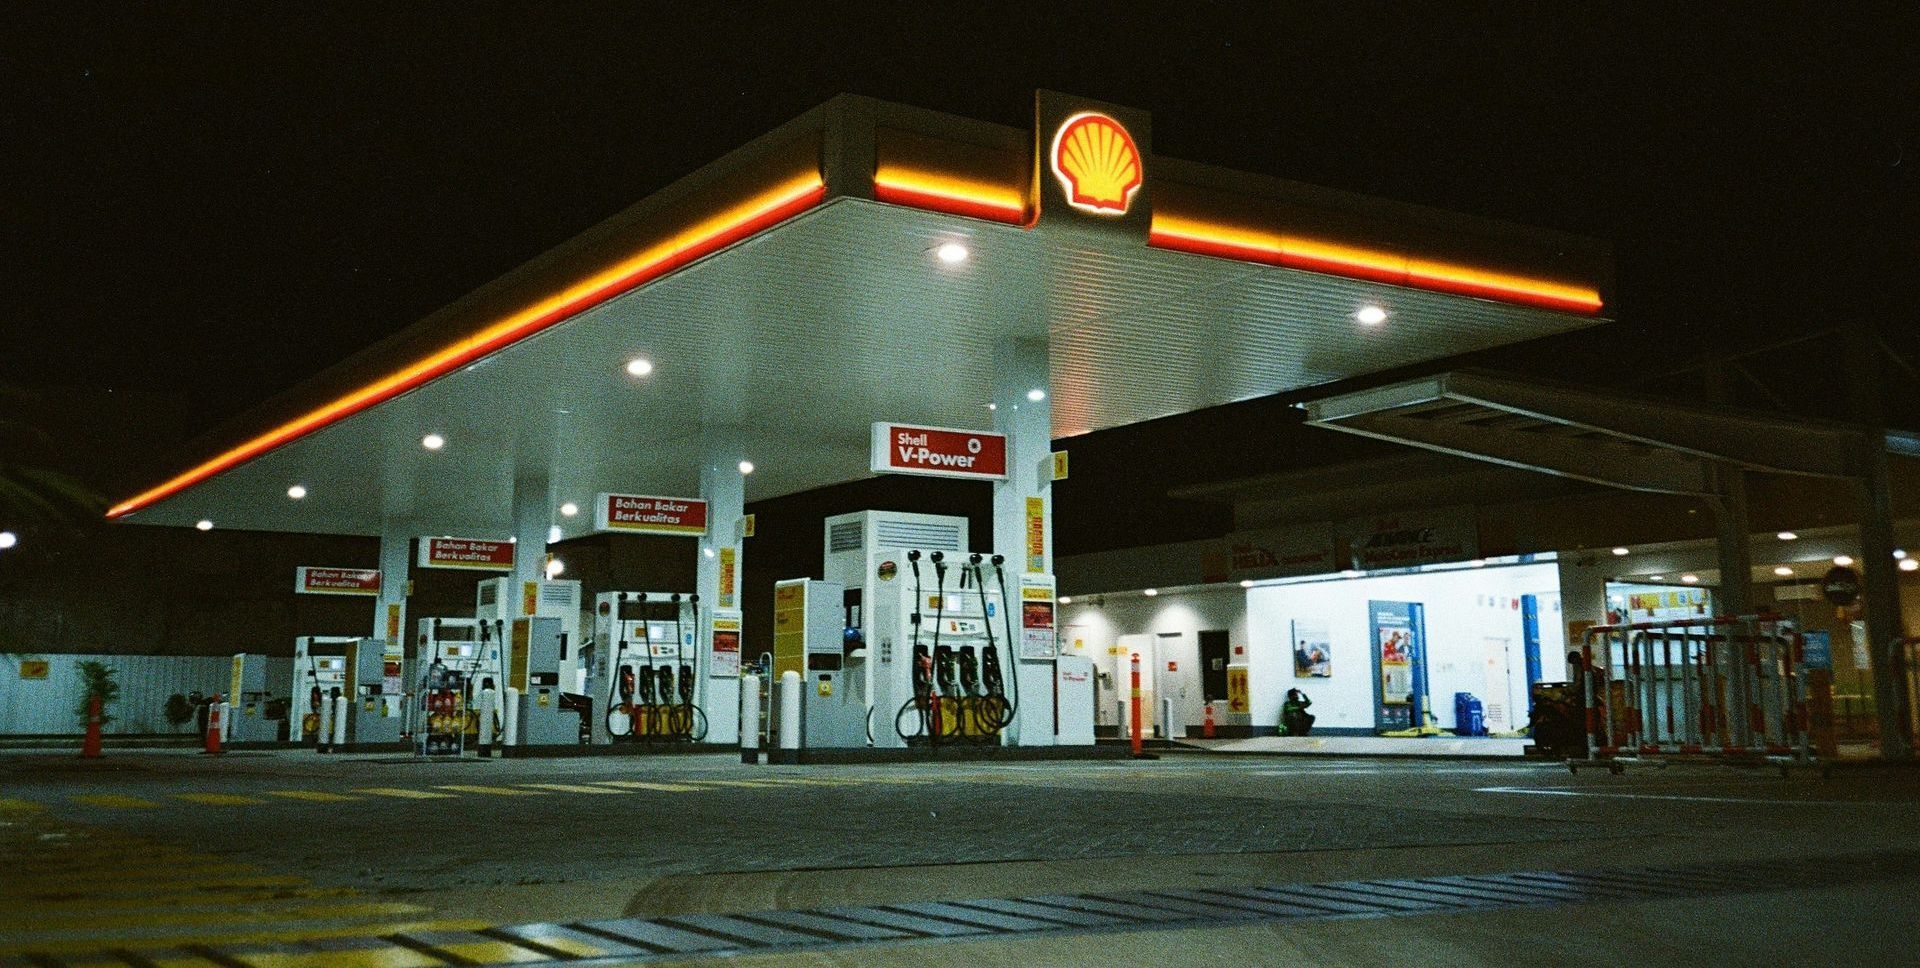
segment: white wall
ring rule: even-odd
[[[1453,727],[1453,693],[1464,690],[1493,703],[1485,673],[1489,637],[1509,639],[1510,684],[1509,697],[1513,729],[1524,725],[1526,686],[1521,612],[1512,602],[1525,593],[1539,596],[1542,674],[1548,682],[1565,678],[1564,627],[1560,614],[1557,566],[1549,563],[1323,581],[1259,587],[1249,590],[1250,684],[1253,721],[1256,726],[1274,726],[1287,688],[1299,687],[1312,699],[1318,727],[1373,729],[1373,667],[1368,601],[1416,601],[1424,605],[1428,673],[1433,710],[1443,728]],[[1324,621],[1331,642],[1331,677],[1294,679],[1290,651],[1291,626],[1295,619]]]
[[[1062,608],[1061,649],[1087,655],[1097,670],[1111,674],[1124,699],[1128,675],[1127,657],[1108,654],[1122,634],[1177,635],[1176,639],[1156,638],[1159,649],[1154,668],[1161,694],[1174,697],[1176,727],[1200,723],[1204,712],[1198,640],[1200,630],[1227,629],[1230,647],[1249,645],[1246,617],[1246,591],[1235,586],[1184,593],[1167,593],[1151,599],[1136,592],[1079,599]],[[1111,693],[1102,693],[1098,723],[1112,726],[1114,713]],[[1170,674],[1165,667],[1169,659],[1179,667]]]
[[[117,670],[120,696],[107,710],[114,718],[102,731],[109,734],[191,733],[193,724],[178,729],[165,722],[164,702],[174,693],[187,694],[197,690],[207,695],[228,691],[231,675],[231,656],[163,656],[0,653],[0,735],[83,734],[85,722],[74,712],[84,692],[78,666],[82,661],[99,661]],[[27,658],[49,661],[49,674],[47,679],[20,679],[20,663]],[[288,673],[291,659],[281,658],[277,671],[270,659],[269,672]],[[274,689],[282,688],[282,679],[269,679]]]

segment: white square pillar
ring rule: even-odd
[[[738,743],[739,676],[734,669],[714,669],[712,646],[715,614],[738,622],[742,607],[742,572],[744,561],[744,483],[741,462],[749,459],[735,430],[717,430],[709,433],[701,468],[701,497],[708,502],[708,530],[699,540],[696,589],[699,599],[695,652],[697,681],[702,685],[702,706],[709,722],[706,742],[720,744]]]
[[[1023,573],[1052,573],[1053,555],[1051,493],[1051,407],[1048,346],[1044,339],[1013,339],[998,346],[995,357],[994,430],[1008,436],[1008,479],[993,484],[993,552],[1005,556],[1007,606],[1015,636],[1020,635],[1021,619],[1019,576]],[[1021,659],[1018,639],[1001,644],[1008,652],[1002,661],[1011,664],[1018,705],[1006,739],[1011,745],[1042,746],[1055,744],[1054,700],[1055,664],[1052,658]]]
[[[512,585],[514,600],[524,608],[525,597],[518,593],[527,583],[544,580],[547,542],[552,525],[553,509],[550,479],[544,475],[523,475],[516,477],[513,495],[513,532],[515,547]]]

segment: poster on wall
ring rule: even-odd
[[[725,611],[716,609],[712,619],[710,668],[709,675],[714,678],[738,678],[741,673],[741,614],[737,611]]]
[[[1330,639],[1326,623],[1321,620],[1294,620],[1292,624],[1292,635],[1295,678],[1331,678],[1330,655]]]
[[[1370,601],[1368,605],[1375,672],[1376,726],[1382,730],[1403,730],[1424,724],[1421,693],[1424,687],[1422,668],[1424,662],[1422,605],[1418,603]]]
[[[1021,659],[1054,659],[1057,654],[1054,583],[1051,575],[1023,574],[1020,580],[1021,618],[1021,637],[1018,654]]]

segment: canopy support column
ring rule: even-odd
[[[403,652],[408,636],[406,629],[406,602],[410,577],[412,532],[408,524],[388,521],[383,524],[379,550],[380,591],[377,601],[371,636],[385,641],[387,654]]]
[[[1864,322],[1855,322],[1845,332],[1845,362],[1852,417],[1865,428],[1865,439],[1860,457],[1859,510],[1864,613],[1883,759],[1901,761],[1913,759],[1913,738],[1909,732],[1910,712],[1900,591],[1893,552],[1896,540],[1892,518],[1882,364],[1876,333]]]
[[[1052,574],[1053,557],[1051,491],[1051,410],[1048,345],[1045,341],[1009,339],[996,349],[993,429],[1008,436],[1007,479],[993,485],[993,551],[1005,556],[1010,612],[1019,617],[1018,575],[1024,572]],[[1018,659],[1020,642],[1002,643],[1008,654],[1001,660],[1013,666],[1021,698],[1016,717],[1006,732],[1014,745],[1051,745],[1054,732],[1052,705],[1054,662]]]
[[[542,474],[516,476],[513,494],[513,535],[516,543],[512,575],[515,597],[524,610],[525,596],[518,593],[529,582],[537,582],[545,579],[547,541],[552,523],[552,496],[549,476]]]
[[[739,733],[738,710],[740,681],[737,669],[714,669],[713,634],[715,617],[736,623],[740,622],[744,524],[744,477],[738,465],[746,457],[739,433],[731,428],[710,432],[701,466],[701,495],[708,503],[708,531],[700,538],[696,571],[699,602],[695,647],[697,680],[704,685],[704,708],[709,724],[706,742],[721,744],[737,744]]]

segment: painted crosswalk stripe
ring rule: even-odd
[[[605,787],[580,784],[554,783],[524,783],[517,786],[542,791],[619,795],[627,791],[617,789],[609,789]]]
[[[314,802],[340,802],[355,801],[362,798],[342,794],[322,791],[304,790],[293,790],[291,791],[267,791],[267,795],[282,798]]]
[[[594,781],[596,785],[617,787],[640,790],[647,790],[663,792],[700,792],[709,788],[690,784],[621,780],[609,780],[607,781]]]
[[[536,796],[545,795],[546,791],[522,789],[508,787],[475,785],[457,785],[439,785],[437,789],[450,790],[461,792],[505,796]]]
[[[357,788],[352,792],[404,799],[430,799],[453,798],[454,794],[422,790],[400,788],[380,787],[378,788]]]
[[[85,805],[117,809],[144,809],[157,807],[159,805],[149,800],[118,794],[79,794],[69,798],[74,801]]]
[[[255,797],[235,794],[213,793],[179,793],[171,794],[173,798],[207,805],[230,806],[260,805],[267,802]]]

